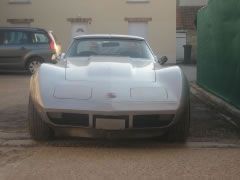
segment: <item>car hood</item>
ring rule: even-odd
[[[126,57],[99,57],[91,56],[93,57],[75,58],[70,58],[66,59],[66,80],[71,81],[95,81],[99,82],[104,81],[117,82],[121,81],[136,82],[156,82],[156,75],[154,69],[154,64],[152,60],[146,59],[134,59]]]

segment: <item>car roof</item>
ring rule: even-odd
[[[137,36],[126,35],[112,34],[93,34],[89,35],[85,35],[79,36],[74,37],[74,39],[89,38],[116,38],[129,39],[140,40],[144,40],[144,38]]]
[[[20,30],[35,31],[47,31],[45,29],[32,27],[0,27],[0,30]]]

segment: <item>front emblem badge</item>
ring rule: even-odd
[[[113,99],[117,97],[116,94],[109,92],[111,93],[107,93],[107,98],[112,99]]]

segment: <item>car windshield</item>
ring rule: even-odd
[[[113,38],[81,38],[79,39],[75,39],[70,48],[67,55],[69,57],[79,57],[100,56],[108,56],[125,57],[136,58],[149,59],[153,59],[153,56],[148,46],[144,40],[133,39]]]

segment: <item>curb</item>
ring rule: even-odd
[[[208,92],[202,88],[198,86],[195,82],[191,82],[190,85],[191,93],[195,96],[202,100],[207,104],[208,104],[221,112],[229,114],[235,118],[233,120],[237,126],[240,127],[240,110],[230,104],[218,97]]]

